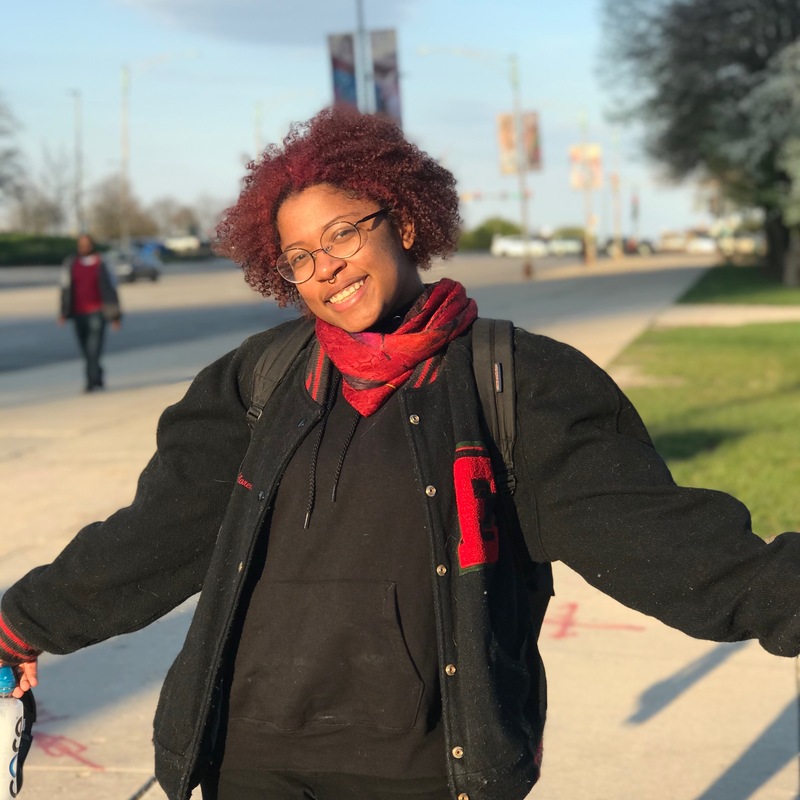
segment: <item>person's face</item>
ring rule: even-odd
[[[80,235],[77,241],[77,249],[79,254],[83,256],[91,254],[94,250],[91,238],[85,235]]]
[[[408,253],[414,242],[413,224],[406,224],[399,232],[385,214],[359,225],[362,247],[354,255],[345,259],[334,257],[322,251],[315,253],[315,271],[310,279],[296,286],[311,313],[327,322],[352,333],[363,331],[373,326],[389,314],[414,300],[423,289],[422,281]],[[319,249],[321,233],[332,223],[343,220],[353,223],[381,208],[375,201],[352,197],[331,185],[320,184],[288,197],[278,209],[277,224],[282,251],[294,246],[311,252]]]

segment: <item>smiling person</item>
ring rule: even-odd
[[[5,591],[0,622],[0,660],[19,666],[18,696],[35,684],[38,653],[66,653],[148,624],[197,592],[200,598],[181,652],[166,677],[155,719],[156,776],[171,800],[185,800],[199,783],[205,800],[394,800],[523,800],[540,775],[547,693],[536,641],[552,588],[550,562],[562,559],[600,590],[695,637],[724,641],[757,638],[769,652],[789,657],[800,653],[800,535],[786,532],[768,544],[751,532],[748,510],[725,493],[676,486],[630,402],[603,371],[567,345],[516,329],[504,389],[516,402],[513,463],[500,459],[489,407],[481,404],[483,341],[475,303],[456,280],[423,281],[423,270],[455,249],[460,224],[454,178],[385,119],[329,108],[293,130],[252,165],[239,198],[218,228],[218,251],[239,262],[251,287],[303,312],[299,319],[254,336],[198,374],[182,400],[162,413],[156,453],[142,473],[133,504],[83,529],[52,564],[34,570]]]

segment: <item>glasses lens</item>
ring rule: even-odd
[[[302,283],[310,278],[314,270],[314,261],[310,253],[301,249],[292,249],[280,254],[276,262],[276,268],[280,275],[286,280],[293,283]]]
[[[347,258],[353,255],[360,249],[361,243],[360,233],[355,225],[347,222],[341,222],[333,225],[324,232],[321,242],[322,247],[326,253],[336,258]]]

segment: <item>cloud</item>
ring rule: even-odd
[[[168,26],[224,39],[254,43],[306,47],[322,46],[328,34],[352,31],[357,27],[357,0],[213,0],[116,0],[119,4],[148,13]],[[364,26],[370,30],[397,26],[406,19],[418,0],[382,0],[364,3]]]

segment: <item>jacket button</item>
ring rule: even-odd
[[[436,571],[437,575],[442,576],[446,575],[447,571],[447,567],[441,564],[436,567]]]
[[[461,759],[464,755],[464,751],[462,747],[456,746],[451,751],[454,758]]]
[[[457,669],[455,665],[453,664],[447,664],[445,668],[445,671],[448,676],[452,676],[456,674]]]
[[[437,491],[435,487],[431,485],[429,485],[425,488],[425,492],[428,497],[432,497],[435,496]]]
[[[266,495],[264,491],[260,491],[257,496],[259,501],[263,501],[265,499]]]
[[[468,794],[464,793],[459,793],[457,797],[457,800],[470,800]]]
[[[420,417],[416,414],[412,414],[409,418],[410,423],[414,425],[419,425],[420,421]]]

